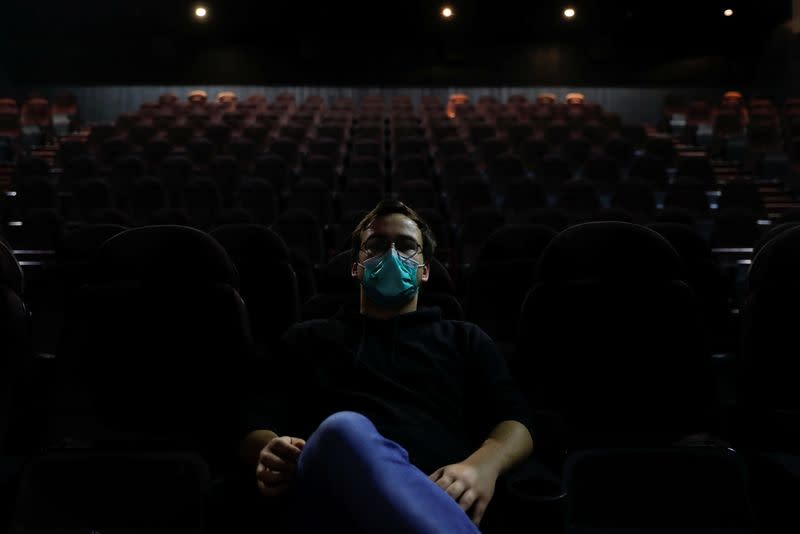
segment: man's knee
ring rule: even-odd
[[[360,456],[359,445],[364,442],[364,438],[370,432],[374,432],[375,428],[368,418],[355,412],[343,411],[334,414],[325,419],[314,432],[303,449],[299,462],[299,472],[308,477],[312,472],[316,472],[316,466],[327,465],[333,460],[338,464],[345,463]]]
[[[359,442],[366,432],[375,431],[375,427],[368,418],[358,413],[350,411],[342,411],[334,414],[325,419],[319,426],[315,432],[316,440],[320,446],[327,447],[334,447],[345,444],[354,444]]]

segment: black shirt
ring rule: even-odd
[[[389,320],[370,319],[356,311],[344,309],[331,319],[304,322],[291,327],[284,337],[284,349],[275,355],[270,376],[262,382],[263,400],[252,409],[260,412],[248,415],[247,430],[270,429],[280,434],[307,439],[326,417],[338,411],[355,411],[368,417],[382,435],[398,443],[408,451],[411,462],[428,474],[445,465],[462,461],[477,449],[496,425],[504,420],[516,420],[530,429],[529,411],[524,397],[513,383],[502,355],[497,352],[491,339],[476,325],[460,321],[443,320],[437,307],[404,314]]]

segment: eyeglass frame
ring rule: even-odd
[[[424,247],[416,239],[411,236],[405,235],[398,235],[398,236],[390,240],[386,238],[389,242],[397,251],[395,242],[399,238],[405,238],[413,240],[417,247],[416,251],[412,255],[408,256],[398,251],[398,255],[405,259],[414,261],[420,265],[420,266],[425,264],[419,262],[414,259],[424,251]],[[370,255],[365,247],[366,243],[373,237],[385,237],[380,235],[372,234],[363,242],[359,248],[359,252],[363,252],[367,255],[367,259],[373,258],[378,256],[378,254]]]

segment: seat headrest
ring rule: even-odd
[[[677,252],[681,259],[690,263],[712,259],[711,249],[708,242],[696,231],[691,227],[683,224],[668,222],[661,222],[648,225],[649,228],[657,232],[667,240]]]
[[[768,285],[783,285],[787,283],[800,281],[800,225],[784,231],[764,245],[754,257],[748,275],[748,281],[750,289],[755,289]]]
[[[477,263],[522,259],[536,260],[541,254],[544,249],[558,233],[545,225],[530,224],[520,225],[511,225],[500,228],[489,237],[480,251],[477,259]]]
[[[542,282],[553,282],[575,280],[618,280],[623,281],[644,280],[648,281],[681,279],[682,265],[679,256],[667,240],[651,229],[631,223],[603,221],[580,224],[569,228],[557,235],[545,249],[539,261],[536,279]]]
[[[286,225],[318,225],[318,218],[311,212],[304,209],[292,208],[287,210],[278,217],[274,226],[280,227]]]
[[[19,296],[23,296],[23,272],[11,249],[6,246],[3,241],[0,241],[0,285],[4,285],[8,287]]]
[[[97,259],[97,272],[100,280],[131,280],[151,282],[226,284],[238,289],[238,275],[235,267],[222,246],[211,236],[201,231],[184,226],[160,225],[127,230],[109,239],[101,246]]]
[[[290,262],[289,251],[285,243],[275,232],[264,226],[256,224],[226,224],[218,227],[211,232],[211,236],[215,238],[225,249],[229,255],[237,265],[241,262],[252,263],[269,263]]]
[[[436,257],[429,258],[430,272],[430,276],[429,281],[422,285],[421,291],[428,293],[438,293],[455,294],[455,285],[450,274],[446,268]]]
[[[697,224],[694,216],[688,209],[680,207],[665,207],[661,212],[656,215],[655,220],[661,223],[669,223],[685,225],[693,228]]]
[[[793,228],[800,226],[800,220],[795,222],[787,222],[779,224],[773,227],[769,231],[765,232],[754,246],[753,251],[753,257],[768,243],[776,237]]]

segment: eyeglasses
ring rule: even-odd
[[[385,236],[373,235],[362,244],[361,249],[368,257],[372,257],[382,255],[389,251],[393,242],[398,254],[407,259],[411,259],[422,252],[422,246],[413,238],[406,236],[398,236],[394,241]]]

